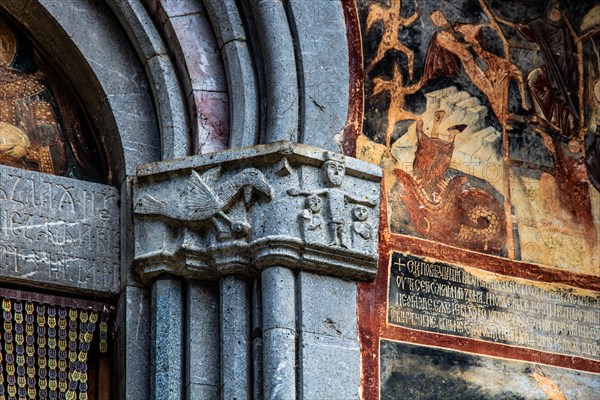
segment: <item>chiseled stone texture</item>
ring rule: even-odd
[[[150,389],[150,368],[149,359],[151,338],[150,337],[151,330],[150,323],[150,296],[145,289],[130,286],[123,289],[119,302],[117,320],[118,327],[117,331],[118,360],[123,364],[119,364],[117,377],[119,384],[119,398],[127,400],[149,399]]]
[[[327,0],[290,0],[287,5],[288,13],[296,48],[296,54],[301,84],[299,90],[301,100],[300,113],[300,142],[332,151],[341,151],[333,136],[344,128],[348,114],[349,88],[349,62],[346,27],[342,2]]]
[[[280,142],[271,144],[140,166],[134,187],[134,220],[136,241],[135,260],[139,272],[147,281],[164,272],[204,280],[214,280],[228,274],[254,275],[258,270],[274,266],[316,271],[326,274],[359,279],[373,279],[377,269],[377,255],[380,168],[372,165],[301,144]],[[362,219],[356,216],[356,210],[362,210]],[[205,206],[193,205],[199,202]]]
[[[328,277],[301,271],[297,280],[299,301],[297,305],[299,345],[299,385],[300,399],[307,400],[334,399],[347,400],[359,398],[360,374],[360,350],[358,341],[356,304],[357,294],[356,283],[332,277]]]
[[[329,336],[317,335],[310,333],[301,335],[300,342],[299,358],[300,366],[299,399],[306,400],[359,400],[360,373],[360,349],[357,341],[342,339],[336,339]]]
[[[184,375],[183,351],[183,337],[184,333],[182,283],[178,280],[170,278],[168,279],[159,279],[152,284],[152,306],[151,311],[152,325],[151,365],[152,369],[151,378],[151,399],[160,399],[179,400],[183,398]]]
[[[187,348],[185,352],[186,356],[186,386],[187,400],[211,400],[220,398],[220,379],[221,375],[220,364],[220,334],[219,323],[220,319],[218,286],[191,281],[187,285],[186,342]]]
[[[76,288],[89,291],[115,293],[119,291],[120,253],[120,227],[119,192],[115,187],[20,169],[0,165],[0,276],[14,282],[36,283],[41,285],[68,288]]]
[[[220,327],[221,337],[221,371],[222,399],[249,400],[251,395],[251,362],[250,311],[248,284],[242,277],[228,276],[220,280],[220,305],[221,323]]]
[[[266,268],[262,273],[262,306],[263,372],[264,397],[268,399],[289,398],[294,398],[296,391],[295,381],[296,369],[296,338],[295,303],[295,275],[293,271],[287,268],[275,267]]]

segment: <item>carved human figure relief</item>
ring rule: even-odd
[[[247,168],[227,178],[222,178],[222,167],[216,167],[200,175],[196,171],[192,171],[180,203],[174,202],[170,199],[158,198],[147,194],[142,196],[135,205],[134,210],[136,214],[144,214],[161,215],[170,219],[195,223],[196,224],[211,223],[216,230],[219,240],[224,240],[231,237],[246,237],[252,227],[246,221],[233,219],[226,213],[238,200],[238,194],[241,194],[247,210],[253,205],[253,193],[257,192],[269,200],[273,198],[273,189],[262,172],[254,168]]]
[[[306,199],[306,207],[300,215],[302,220],[303,237],[306,242],[317,243],[323,242],[323,219],[321,215],[323,200],[318,195],[314,194],[308,196]]]
[[[360,198],[353,195],[341,187],[344,181],[346,170],[344,156],[326,153],[326,159],[322,167],[322,175],[326,188],[319,189],[312,191],[301,191],[297,189],[290,189],[286,192],[291,196],[321,196],[326,198],[327,209],[329,217],[328,223],[330,240],[329,245],[339,247],[349,248],[348,237],[348,226],[351,222],[347,220],[346,204],[351,203],[371,207],[375,207],[376,201],[368,198]]]
[[[364,252],[370,252],[373,246],[374,231],[372,224],[368,221],[369,217],[369,211],[364,205],[356,205],[352,212],[353,220],[351,233],[352,243],[352,248],[357,251]]]

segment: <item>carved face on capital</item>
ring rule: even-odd
[[[368,216],[368,209],[364,206],[359,205],[354,208],[354,217],[356,221],[363,221],[367,220]]]
[[[317,195],[309,195],[306,200],[307,206],[313,213],[317,213],[321,210],[322,206],[322,199]]]
[[[334,186],[341,186],[342,183],[345,176],[345,166],[343,163],[335,161],[326,161],[323,166],[323,169],[326,176],[326,180],[330,182]]]

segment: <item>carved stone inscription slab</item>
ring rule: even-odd
[[[490,273],[471,268],[454,266],[394,252],[392,257],[389,286],[388,323],[404,327],[466,337],[545,351],[600,360],[600,297],[598,293],[565,286],[545,284]]]
[[[118,190],[113,187],[13,168],[0,165],[0,275],[17,280],[31,281],[103,291],[116,291],[118,283],[120,234],[119,227]]]

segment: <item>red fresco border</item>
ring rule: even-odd
[[[379,399],[379,342],[381,338],[460,351],[486,356],[543,364],[595,373],[600,373],[600,362],[580,357],[564,355],[467,338],[410,329],[393,325],[387,323],[387,304],[390,255],[392,251],[407,252],[416,255],[440,259],[446,262],[461,264],[499,274],[509,276],[547,283],[566,284],[584,289],[600,291],[600,277],[575,273],[473,252],[421,239],[390,233],[388,223],[387,194],[384,181],[382,182],[381,193],[380,232],[380,248],[379,271],[373,283],[358,283],[358,321],[361,350],[362,376],[362,399]]]
[[[355,0],[342,0],[342,5],[344,13],[346,25],[349,57],[349,90],[348,113],[346,124],[344,128],[343,154],[354,157],[356,156],[356,142],[362,130],[364,107],[364,86],[363,77],[364,73],[363,62],[362,42],[358,11]]]

